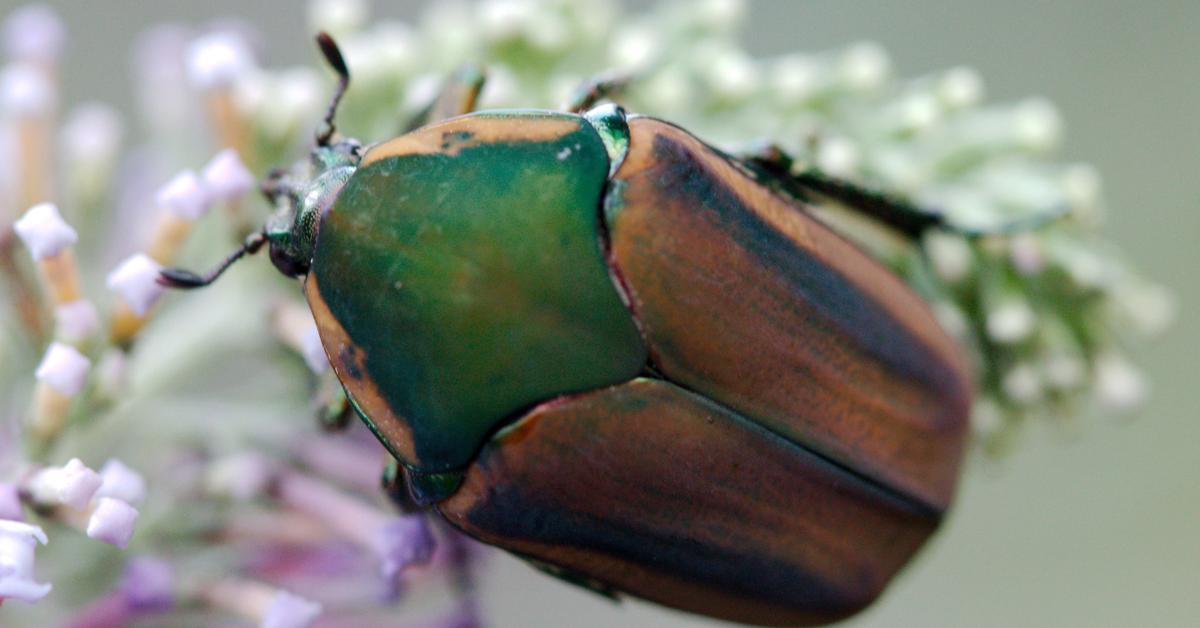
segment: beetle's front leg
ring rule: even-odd
[[[572,113],[581,114],[595,106],[600,101],[606,99],[612,100],[621,95],[634,78],[632,74],[624,72],[610,72],[588,78],[575,88],[564,105],[563,109]]]
[[[459,68],[447,78],[438,94],[431,102],[404,125],[403,131],[407,132],[438,121],[473,112],[476,108],[481,93],[486,80],[486,72],[480,67],[470,63]]]

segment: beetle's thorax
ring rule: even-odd
[[[322,216],[329,211],[342,188],[355,171],[361,158],[360,145],[356,140],[344,139],[329,145],[315,147],[308,160],[298,164],[290,171],[282,176],[279,185],[281,192],[276,198],[276,211],[266,224],[271,260],[282,273],[290,277],[306,274],[310,265]]]

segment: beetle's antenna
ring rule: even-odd
[[[335,132],[334,117],[338,106],[348,87],[350,76],[349,71],[339,47],[331,36],[325,31],[317,33],[316,40],[319,48],[325,59],[338,76],[338,82],[325,116],[321,128],[316,137],[317,146],[327,146]]]
[[[267,240],[266,232],[260,231],[249,236],[241,247],[207,273],[202,275],[183,269],[173,268],[162,269],[156,281],[162,286],[180,289],[191,289],[203,287],[211,284],[227,269],[235,262],[247,254],[255,254]]]

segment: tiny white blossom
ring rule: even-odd
[[[254,176],[244,164],[236,151],[232,149],[226,149],[216,154],[205,167],[202,174],[203,180],[213,197],[226,202],[234,201],[242,197],[254,188],[256,181]]]
[[[1033,404],[1041,400],[1043,395],[1043,388],[1041,376],[1037,369],[1028,364],[1019,364],[1007,372],[1002,379],[1001,384],[1005,394],[1012,400],[1022,404]]]
[[[132,504],[137,504],[144,500],[146,493],[145,481],[141,474],[114,458],[107,461],[101,468],[99,472],[102,483],[94,496],[116,498]]]
[[[1016,298],[1011,298],[992,309],[987,313],[986,322],[988,336],[998,343],[1013,343],[1026,339],[1034,331],[1037,321],[1037,315],[1025,300]]]
[[[164,287],[157,283],[161,268],[159,264],[140,252],[128,258],[107,276],[107,286],[121,297],[134,313],[144,317],[165,291]]]
[[[1009,256],[1014,268],[1023,275],[1031,276],[1039,273],[1045,268],[1045,260],[1039,239],[1034,233],[1026,232],[1017,235],[1008,240]]]
[[[957,109],[976,105],[982,100],[984,93],[984,86],[982,78],[974,69],[967,67],[958,67],[945,72],[938,84],[937,89],[938,97],[948,108]]]
[[[209,89],[226,87],[234,83],[254,67],[253,55],[244,40],[235,34],[227,32],[216,32],[198,38],[188,46],[186,62],[188,77],[192,84],[201,89]]]
[[[171,179],[158,190],[155,197],[157,205],[174,213],[185,220],[194,221],[204,216],[210,209],[212,205],[212,195],[202,179],[190,170],[184,170]]]
[[[260,622],[260,628],[306,628],[314,622],[323,610],[321,604],[293,594],[283,590],[279,590]]]
[[[61,19],[51,6],[43,4],[29,4],[16,9],[5,19],[2,28],[2,36],[5,54],[13,59],[42,63],[51,63],[57,61],[60,56],[67,37],[66,29]]]
[[[844,81],[852,88],[866,91],[880,87],[890,71],[891,61],[886,51],[879,45],[873,42],[861,42],[850,47],[842,54],[840,68]]]
[[[308,7],[308,22],[311,32],[325,31],[336,37],[344,36],[362,29],[370,16],[368,3],[363,0],[311,0]]]
[[[792,53],[784,56],[775,61],[770,76],[770,83],[777,96],[785,103],[796,103],[805,101],[816,92],[821,82],[822,70],[821,65],[814,60],[810,56],[798,53]]]
[[[120,116],[114,108],[104,103],[93,102],[80,105],[72,109],[63,126],[62,139],[65,151],[73,162],[82,163],[113,162],[116,158],[124,131],[123,124]]]
[[[135,524],[139,514],[136,508],[122,500],[110,497],[102,497],[97,500],[97,504],[87,524],[86,535],[91,538],[113,545],[122,549],[126,548],[133,534]]]
[[[29,487],[31,495],[36,502],[49,505],[58,504],[65,505],[80,512],[86,508],[103,482],[98,473],[85,465],[76,457],[61,467],[49,467],[41,470],[31,479]]]
[[[966,239],[958,235],[936,232],[930,232],[925,236],[924,245],[934,273],[942,280],[951,283],[956,283],[965,279],[971,271],[974,257],[971,248]]]
[[[40,203],[30,208],[14,225],[14,229],[34,259],[38,260],[53,256],[75,243],[78,239],[76,231],[64,221],[56,205],[52,203]]]
[[[1048,101],[1043,99],[1029,99],[1017,105],[1014,115],[1014,132],[1017,140],[1021,145],[1034,150],[1044,150],[1054,147],[1060,140],[1062,129],[1061,117],[1056,107]]]
[[[44,545],[49,541],[40,527],[16,521],[0,520],[0,602],[7,599],[18,599],[28,602],[36,602],[49,593],[52,587],[49,583],[38,583],[33,580],[34,555],[37,541]]]
[[[77,395],[82,391],[86,383],[87,374],[90,367],[90,360],[84,356],[72,346],[54,341],[48,348],[35,372],[38,381],[43,382],[61,394],[71,398]]]
[[[100,322],[99,315],[94,305],[86,299],[81,299],[57,306],[55,310],[56,333],[63,339],[69,342],[78,342],[89,337],[99,329]]]
[[[1096,358],[1094,366],[1094,390],[1096,397],[1105,409],[1116,412],[1127,412],[1142,404],[1147,396],[1147,384],[1143,375],[1125,358],[1115,353],[1109,352]]]
[[[853,176],[859,168],[861,163],[860,152],[856,144],[845,138],[835,136],[822,139],[817,150],[816,161],[818,166],[826,173],[833,176],[846,177]]]
[[[0,109],[22,116],[41,115],[53,110],[57,105],[57,95],[55,87],[43,73],[28,65],[10,65],[0,73]]]

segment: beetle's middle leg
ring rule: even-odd
[[[943,212],[919,206],[887,193],[827,174],[814,167],[796,168],[793,158],[775,144],[768,144],[742,156],[743,162],[761,177],[790,195],[807,202],[823,199],[831,200],[887,226],[912,239],[918,239],[932,228],[969,237],[979,237],[991,235],[1009,235],[1033,230],[1057,220],[1067,213],[1067,208],[1057,208],[990,228],[975,229],[951,224]]]

